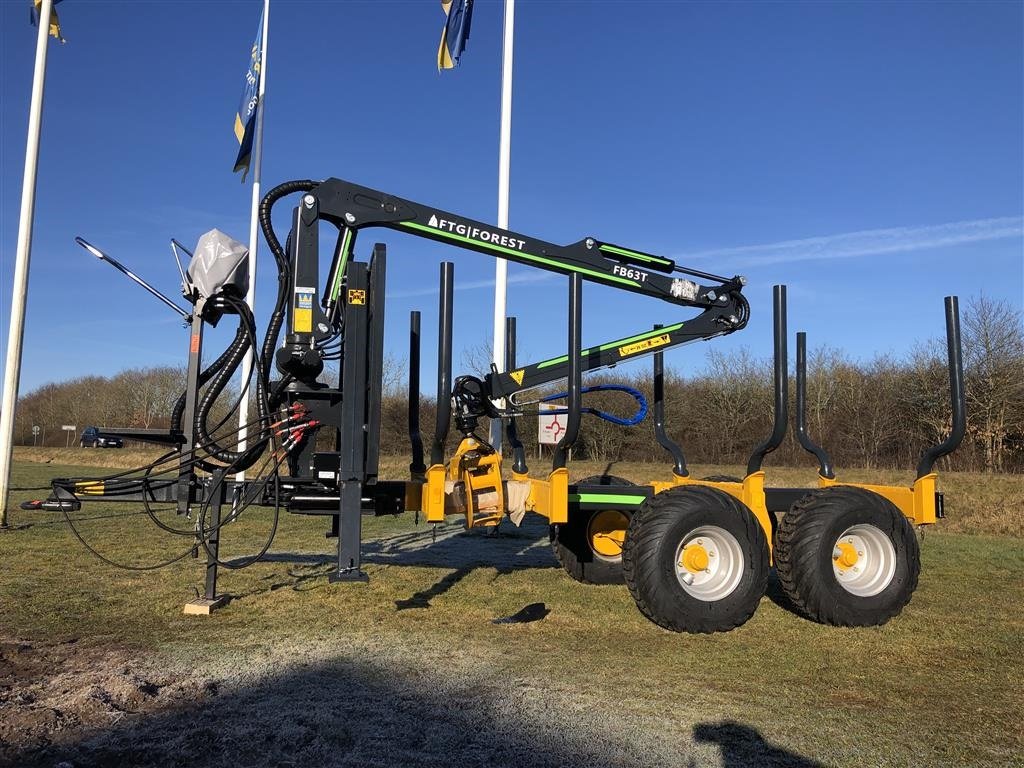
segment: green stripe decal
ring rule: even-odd
[[[640,287],[636,281],[581,267],[571,265],[551,259],[465,237],[455,233],[447,232],[413,222],[397,222],[397,224],[470,245],[479,248],[485,248],[497,252],[549,265],[558,268],[592,276],[604,281],[614,282],[633,287]]]
[[[568,354],[557,358],[545,361],[538,363],[536,367],[539,369],[542,369],[568,361]]]
[[[603,351],[623,345],[634,342],[676,331],[683,327],[683,322],[652,331],[642,333],[632,337],[610,342],[597,348],[598,351]],[[542,369],[568,361],[568,356],[566,355],[560,357],[538,363],[536,367]],[[592,349],[585,349],[581,351],[581,357],[593,351]]]
[[[673,261],[659,257],[652,256],[616,246],[604,244],[599,246],[600,250],[652,263],[657,263],[666,266],[670,266],[675,265]]]
[[[583,494],[568,494],[568,501],[582,503],[605,503],[636,506],[642,504],[647,498],[647,496],[638,496],[607,494],[581,493]]]
[[[611,342],[601,346],[598,350],[602,351],[630,343],[674,332],[683,326],[685,323],[679,323],[674,325],[636,335],[632,337]]]

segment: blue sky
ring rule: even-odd
[[[863,358],[878,352],[905,353],[917,341],[942,334],[942,296],[986,294],[1024,305],[1024,156],[1024,21],[1021,3],[788,3],[546,2],[522,0],[517,4],[510,222],[514,230],[560,243],[591,235],[718,273],[748,275],[753,317],[746,331],[711,343],[725,352],[744,345],[770,355],[772,284],[790,285],[790,327]],[[184,363],[186,334],[172,313],[73,244],[81,234],[174,296],[177,279],[167,242],[173,236],[190,246],[212,226],[247,240],[249,191],[230,170],[237,150],[231,127],[260,6],[259,1],[167,3],[69,0],[59,6],[67,45],[50,44],[22,383],[23,393],[51,380],[140,366]],[[478,0],[468,48],[458,69],[438,75],[434,62],[443,16],[437,1],[312,2],[273,0],[271,15],[263,182],[265,189],[287,179],[339,177],[482,220],[495,221],[502,4]],[[359,256],[366,257],[375,239],[389,245],[388,348],[403,357],[408,311],[423,308],[425,338],[434,337],[437,263],[446,257],[456,262],[456,349],[490,339],[493,260],[384,230],[362,233]],[[35,36],[25,2],[0,2],[0,296],[3,345],[6,341]],[[512,264],[508,307],[520,318],[520,360],[536,360],[564,352],[565,280]],[[660,302],[590,285],[585,293],[585,344],[599,343],[691,315]],[[276,275],[264,247],[259,268],[258,317],[270,306]],[[709,344],[671,352],[667,363],[682,371],[701,368]]]

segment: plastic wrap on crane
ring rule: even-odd
[[[249,278],[247,246],[235,240],[217,229],[213,229],[200,237],[187,271],[192,282],[202,296],[208,299],[226,290],[231,290],[238,295],[245,296],[248,288]]]

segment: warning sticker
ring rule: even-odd
[[[312,314],[314,291],[310,290],[302,290],[297,288],[295,294],[295,306],[293,316],[293,332],[300,333],[312,333]]]
[[[354,305],[364,305],[366,300],[366,291],[361,289],[350,289],[348,292],[348,303]]]
[[[513,371],[509,373],[509,374],[517,384],[521,386],[523,382],[524,376],[524,369]]]
[[[619,357],[625,357],[639,353],[647,350],[665,345],[670,343],[671,339],[669,334],[663,334],[658,336],[649,338],[635,343],[623,346],[618,348]]]

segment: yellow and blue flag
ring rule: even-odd
[[[245,75],[245,86],[234,120],[234,133],[239,144],[239,148],[233,171],[243,171],[242,179],[243,183],[250,166],[256,123],[257,112],[259,105],[259,82],[263,56],[263,15],[261,11],[259,26],[256,37],[251,49],[249,65]]]
[[[438,53],[437,62],[438,70],[454,68],[465,48],[469,36],[472,11],[472,0],[441,0],[442,8],[446,16],[446,22],[442,32]]]
[[[49,24],[49,35],[59,40],[62,44],[66,42],[62,35],[59,19],[55,7],[61,0],[54,0],[50,15]],[[30,14],[31,22],[33,26],[38,26],[42,0],[32,0],[33,5]]]

